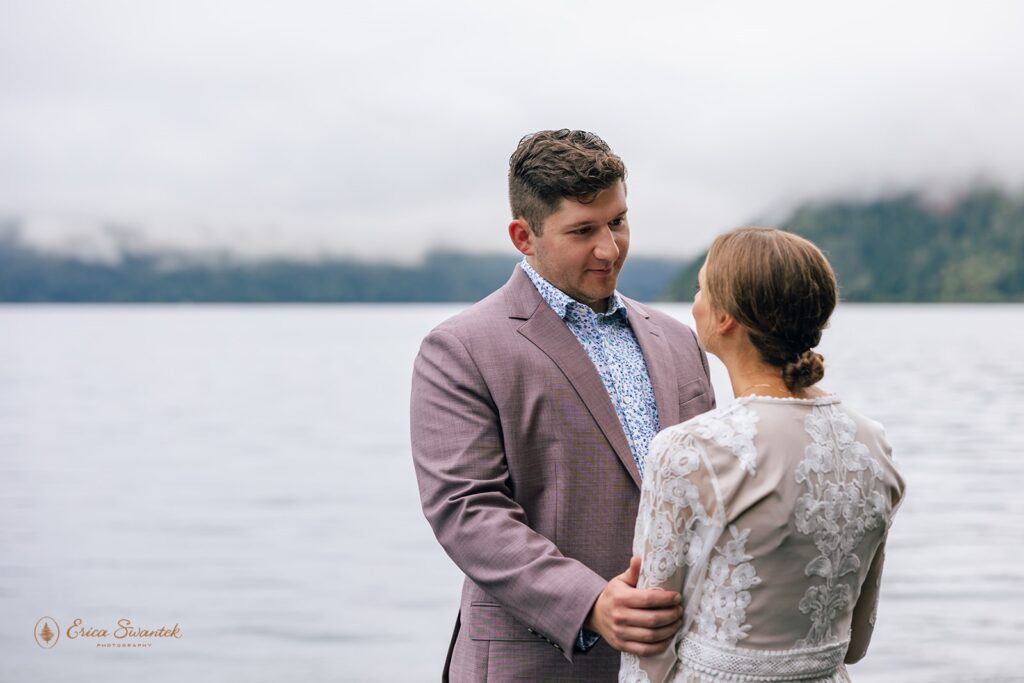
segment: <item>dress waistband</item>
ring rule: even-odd
[[[762,650],[734,647],[711,641],[691,633],[686,636],[677,646],[680,659],[689,669],[714,676],[717,680],[753,682],[773,682],[820,679],[830,676],[841,666],[849,644],[848,640],[815,647],[784,650]]]

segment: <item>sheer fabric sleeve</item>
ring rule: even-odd
[[[717,480],[703,441],[678,427],[661,432],[652,442],[646,463],[632,554],[642,556],[642,565],[638,588],[659,588],[682,593],[684,613],[683,625],[668,649],[659,656],[643,657],[623,653],[620,682],[631,683],[661,682],[671,680],[677,664],[676,645],[692,624],[698,608],[710,553],[724,528],[725,512]]]
[[[852,664],[860,661],[866,654],[873,632],[876,620],[881,578],[884,562],[885,548],[894,515],[903,499],[898,498],[889,517],[886,533],[873,558],[864,580],[853,612],[851,624],[850,642],[844,662]],[[901,497],[903,484],[901,479],[896,495]]]
[[[893,480],[890,486],[890,510],[886,526],[886,533],[876,551],[862,585],[852,616],[850,638],[850,642],[844,662],[851,664],[860,661],[865,656],[873,634],[878,606],[881,577],[883,569],[886,544],[895,515],[902,503],[906,485],[896,469],[892,471]],[[884,431],[879,424],[881,446],[889,462],[892,463],[892,449],[884,435]]]
[[[884,560],[885,541],[883,541],[876,552],[861,588],[861,591],[854,609],[851,625],[850,641],[845,658],[845,662],[850,664],[858,662],[865,656],[873,633],[876,617],[881,576]]]

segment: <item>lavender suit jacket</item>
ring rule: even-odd
[[[444,549],[466,575],[459,612],[444,676],[453,681],[557,680],[614,681],[619,667],[619,654],[602,641],[587,653],[574,652],[574,642],[587,615],[608,580],[628,567],[638,503],[640,478],[623,429],[598,372],[575,336],[543,299],[522,269],[517,267],[508,283],[485,299],[435,328],[424,340],[414,366],[411,400],[412,449],[424,513]],[[706,360],[691,329],[669,316],[624,298],[631,324],[647,363],[662,429],[715,407]]]

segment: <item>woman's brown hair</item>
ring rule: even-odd
[[[781,369],[784,382],[790,391],[799,391],[816,383],[824,376],[824,358],[812,350],[818,343],[838,300],[838,286],[833,270],[823,253],[811,242],[794,234],[771,228],[750,227],[733,230],[718,237],[710,247],[705,266],[705,293],[712,305],[725,311],[746,328],[749,338],[765,362]]]

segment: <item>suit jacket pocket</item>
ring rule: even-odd
[[[535,641],[539,638],[530,632],[526,625],[509,615],[501,605],[490,603],[479,603],[475,602],[470,604],[470,616],[466,625],[470,639],[486,641]]]
[[[698,399],[706,393],[706,389],[704,385],[704,381],[698,378],[681,385],[679,388],[679,403],[681,408],[685,407],[692,402]]]

